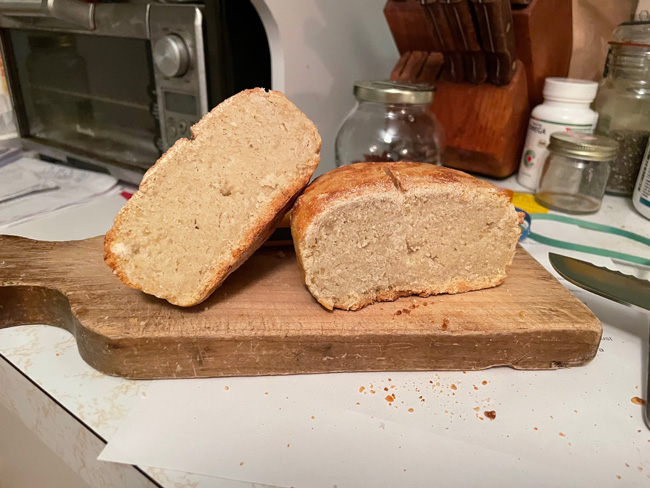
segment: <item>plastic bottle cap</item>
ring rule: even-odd
[[[579,102],[585,102],[589,103],[595,99],[598,88],[598,83],[594,81],[568,78],[558,78],[550,77],[545,80],[543,95],[545,99]]]

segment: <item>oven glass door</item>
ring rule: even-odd
[[[10,35],[27,126],[28,137],[84,156],[146,168],[152,165],[161,154],[161,137],[149,40],[12,29]]]

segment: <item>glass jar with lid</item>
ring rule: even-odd
[[[340,166],[360,162],[407,161],[440,164],[443,141],[443,133],[440,125],[430,109],[435,90],[433,86],[422,84],[410,84],[387,81],[361,81],[355,83],[353,92],[358,103],[344,121],[337,134],[335,146],[336,165]]]
[[[619,143],[613,139],[603,136],[569,132],[557,132],[550,135],[549,154],[545,162],[535,198],[538,203],[549,208],[575,214],[593,213],[599,210],[610,173],[610,165],[617,155]]]
[[[605,71],[605,79],[601,82],[594,106],[595,110],[600,114],[595,133],[613,138],[620,143],[620,150],[612,165],[607,188],[608,193],[627,196],[632,194],[650,133],[650,22],[628,22],[619,25],[613,33]]]

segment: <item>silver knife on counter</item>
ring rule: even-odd
[[[586,290],[622,304],[630,304],[646,310],[650,310],[650,282],[594,265],[590,263],[554,253],[549,253],[549,259],[554,269],[562,276],[570,282]]]
[[[597,266],[587,262],[549,252],[549,259],[552,266],[559,274],[570,282],[586,290],[622,304],[631,305],[650,311],[650,282],[612,270]],[[650,398],[647,399],[644,412],[646,425],[650,428]],[[648,362],[648,372],[646,396],[650,397],[650,356]]]

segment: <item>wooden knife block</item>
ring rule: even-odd
[[[446,148],[443,157],[443,164],[456,169],[501,178],[505,178],[517,171],[527,129],[529,114],[529,106],[525,68],[521,62],[517,61],[516,73],[510,84],[504,87],[499,87],[487,84],[475,85],[456,83],[442,79],[436,82],[436,92],[432,110],[445,130]]]
[[[390,77],[397,81],[435,84],[437,91],[432,109],[445,130],[447,146],[442,163],[454,168],[499,178],[507,177],[517,171],[527,128],[530,108],[540,103],[544,79],[549,76],[567,76],[570,57],[572,38],[571,0],[527,0],[521,3],[530,3],[525,8],[513,9],[513,24],[518,62],[515,76],[508,86],[500,87],[484,84],[453,83],[446,71],[441,69],[444,64],[439,45],[427,21],[427,15],[418,0],[387,1],[384,12],[401,56]]]
[[[534,0],[524,9],[513,9],[513,23],[517,58],[525,64],[530,106],[533,107],[543,102],[542,94],[545,78],[550,77],[564,77],[568,75],[571,56],[573,39],[572,26],[572,2],[568,0]]]

